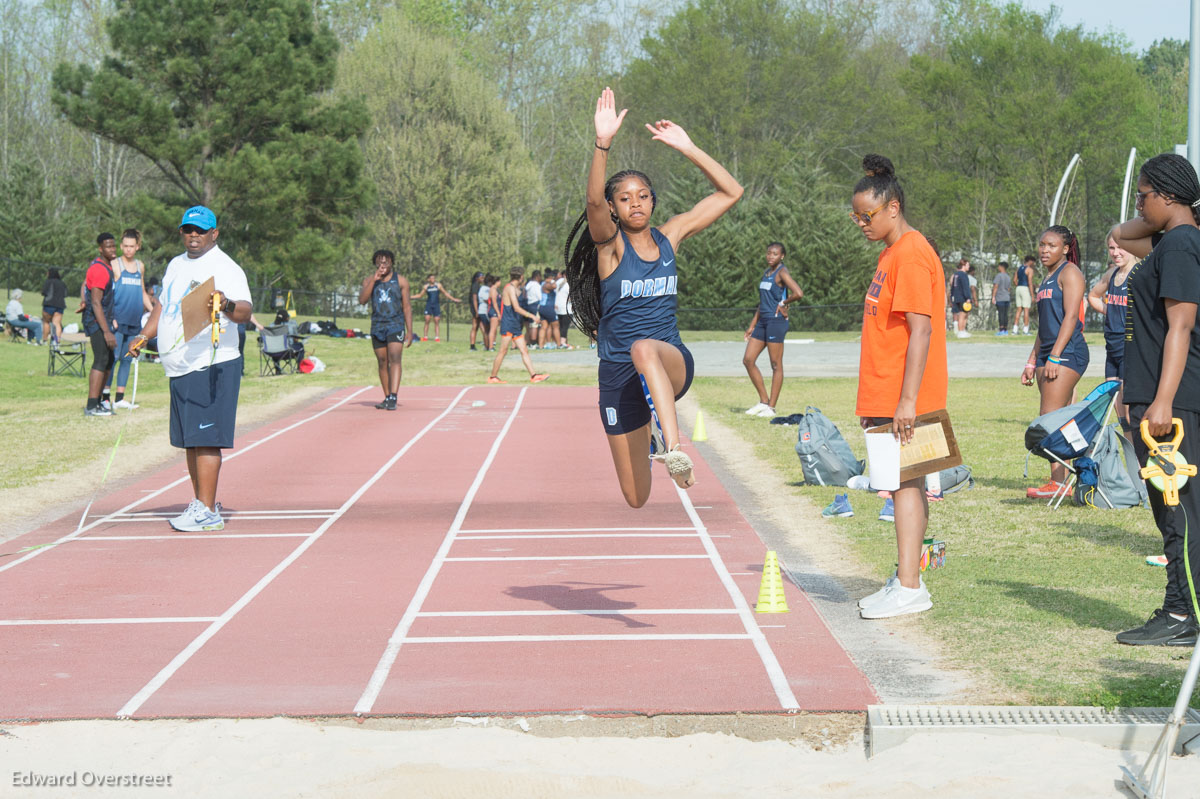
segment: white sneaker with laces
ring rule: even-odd
[[[745,412],[746,415],[755,416],[759,415],[762,410],[769,407],[765,403],[759,402],[753,406],[746,411]]]
[[[754,414],[758,417],[767,418],[771,418],[776,415],[776,411],[772,407],[763,405],[765,406],[756,414]]]
[[[131,403],[128,399],[123,399],[114,403],[114,408],[119,409],[134,409],[139,407],[138,405]]]
[[[185,519],[181,516],[171,522],[172,527],[178,531],[185,532],[195,532],[216,531],[224,529],[223,519],[217,511],[209,509],[202,503],[197,500],[193,502],[197,509],[193,511],[189,518]],[[189,504],[189,511],[194,507]]]
[[[878,619],[889,618],[926,611],[932,607],[931,597],[927,589],[923,586],[913,589],[897,584],[880,599],[869,606],[860,610],[860,616],[865,619]]]
[[[169,521],[171,527],[176,530],[188,529],[184,525],[189,525],[193,523],[196,513],[205,507],[198,499],[193,499],[185,509],[183,513]]]
[[[882,599],[888,593],[897,585],[899,585],[897,572],[893,572],[880,589],[859,600],[857,604],[860,609],[866,608]]]

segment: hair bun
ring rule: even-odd
[[[867,175],[873,177],[895,177],[894,167],[890,159],[878,154],[869,154],[863,157],[862,166]]]

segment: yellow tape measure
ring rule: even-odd
[[[1147,465],[1139,470],[1140,476],[1163,494],[1164,502],[1171,507],[1179,504],[1179,489],[1186,484],[1188,477],[1197,475],[1197,467],[1189,464],[1178,448],[1183,436],[1182,419],[1172,418],[1173,429],[1172,438],[1168,441],[1159,441],[1150,435],[1148,422],[1143,420],[1140,425],[1141,436],[1149,451]]]

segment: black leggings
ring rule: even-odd
[[[1193,582],[1200,593],[1200,477],[1192,477],[1179,492],[1180,504],[1173,507],[1166,506],[1159,491],[1148,484],[1148,494],[1155,521],[1163,536],[1163,552],[1167,560],[1167,583],[1163,605],[1166,611],[1180,615],[1192,615],[1194,611],[1184,558],[1185,528],[1187,541],[1187,555],[1191,568]],[[1175,408],[1172,413],[1182,420],[1184,434],[1179,449],[1190,464],[1200,463],[1200,413],[1185,411]],[[1141,438],[1139,426],[1148,405],[1138,404],[1129,407],[1135,449],[1140,464],[1145,466],[1148,450]]]
[[[1010,301],[998,301],[995,303],[998,314],[998,326],[1000,330],[1006,330],[1008,327],[1008,314]]]

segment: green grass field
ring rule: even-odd
[[[1025,486],[1044,483],[1049,471],[1045,460],[1031,460],[1029,479],[1024,478],[1023,429],[1036,414],[1037,395],[1013,379],[951,380],[949,408],[967,464],[972,467],[977,487],[932,505],[931,534],[948,542],[946,567],[925,575],[937,604],[922,617],[957,667],[986,676],[990,684],[1004,686],[1016,703],[1152,706],[1172,705],[1190,651],[1123,647],[1113,642],[1115,632],[1140,624],[1161,601],[1164,571],[1144,565],[1146,555],[1161,554],[1161,540],[1147,509],[1104,511],[1066,505],[1056,511],[1023,498]],[[47,349],[0,342],[0,431],[9,454],[0,465],[0,488],[31,486],[76,467],[94,465],[98,475],[120,428],[123,453],[135,452],[139,443],[167,435],[167,386],[160,365],[141,364],[137,413],[106,419],[84,418],[86,384],[82,378],[46,376]],[[818,512],[832,497],[832,489],[798,485],[801,470],[793,450],[796,429],[745,416],[742,411],[755,401],[747,380],[739,378],[699,378],[691,391],[703,409],[749,442],[758,456],[785,476],[799,512],[812,514],[812,535],[836,535],[847,543],[869,578],[882,580],[895,564],[893,526],[875,519],[883,501],[870,492],[852,492],[855,518],[823,521]],[[367,340],[311,337],[307,348],[329,365],[323,374],[258,377],[257,337],[249,336],[241,407],[280,404],[299,388],[310,386],[378,385],[375,361]],[[404,384],[462,385],[482,382],[491,364],[491,353],[467,350],[465,326],[443,327],[443,344],[422,343],[405,350]],[[799,412],[808,404],[818,406],[840,427],[860,457],[864,451],[853,413],[854,379],[793,379],[786,382],[780,413]],[[545,353],[555,384],[594,385],[593,367],[552,367],[554,353]],[[732,334],[687,334],[688,341],[740,339]],[[504,374],[520,376],[519,360],[511,354]],[[853,340],[851,334],[826,334],[839,340]],[[26,310],[37,307],[26,294]]]

